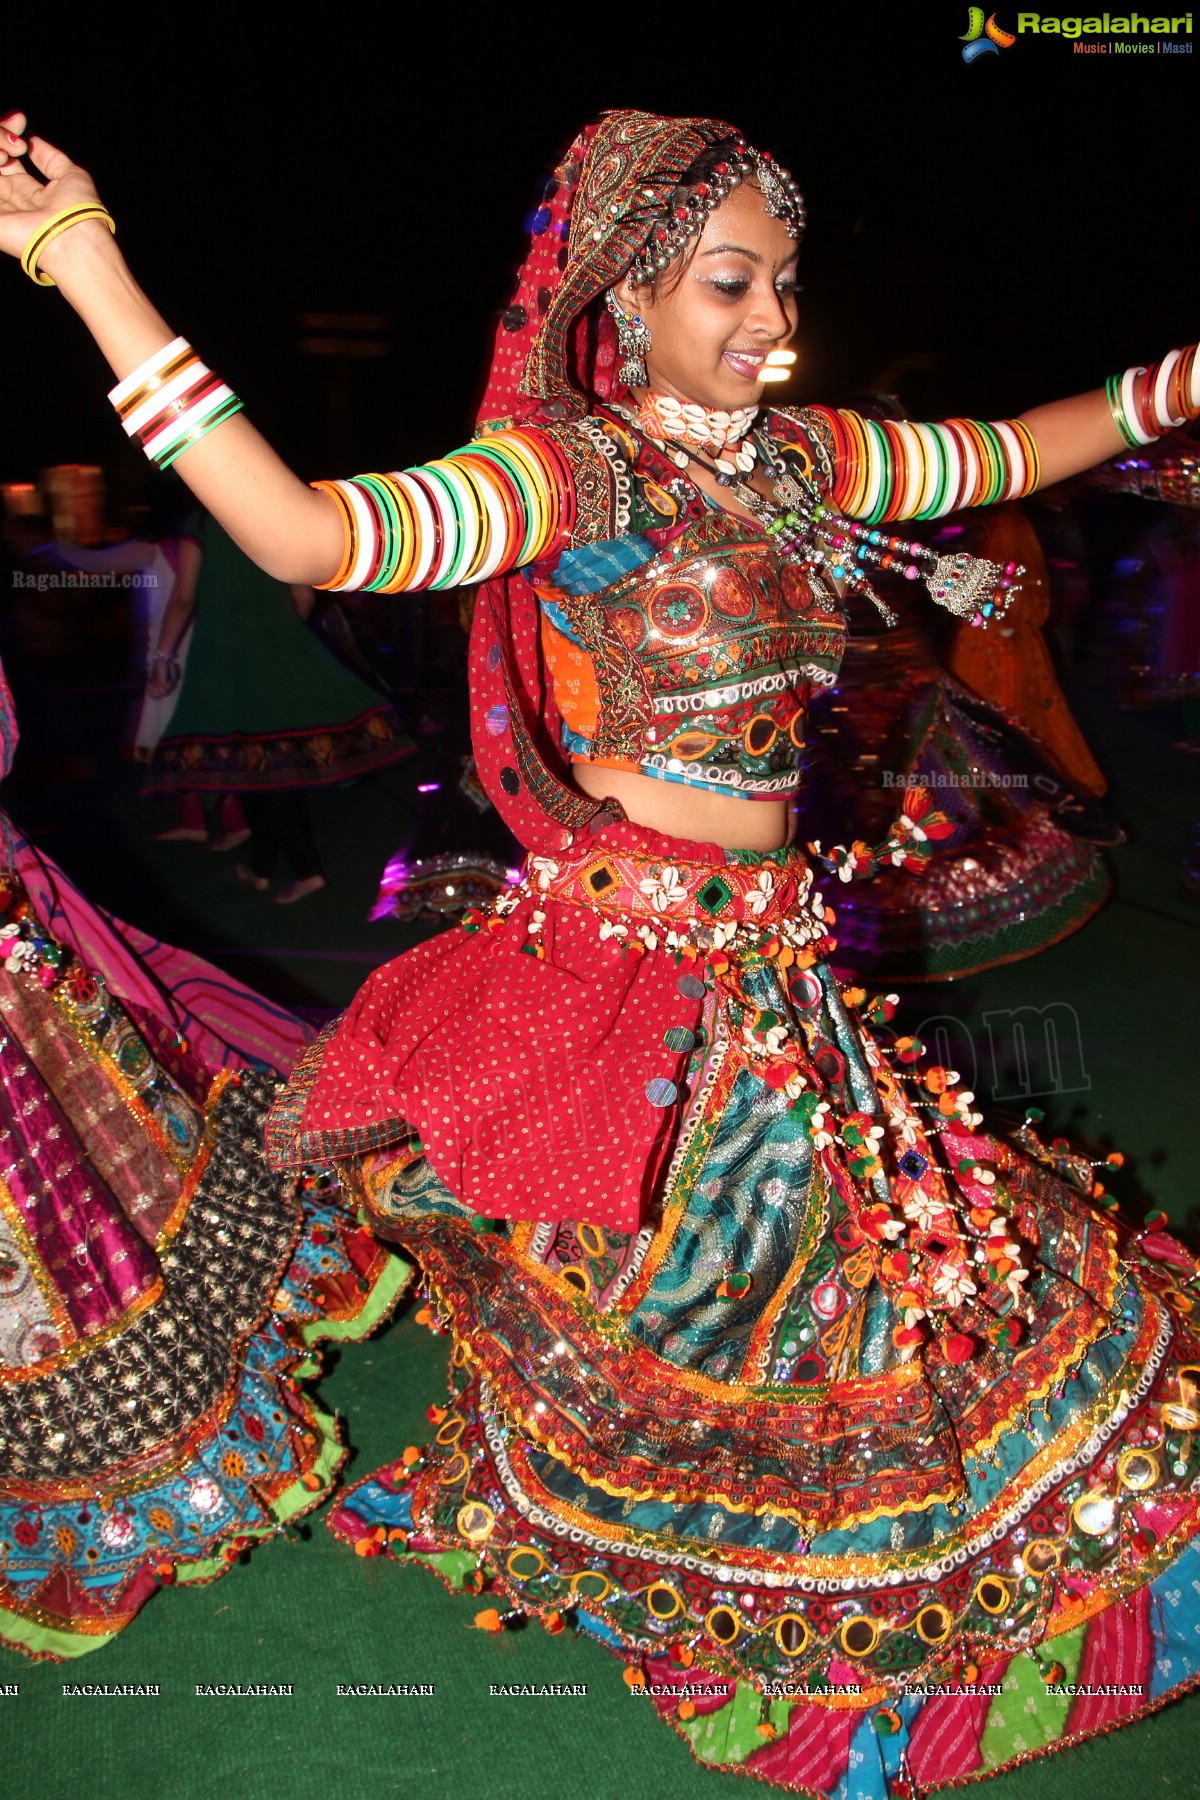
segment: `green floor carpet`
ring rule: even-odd
[[[36,1665],[0,1652],[0,1681],[19,1684],[19,1696],[0,1698],[1,1792],[31,1800],[307,1800],[407,1795],[444,1800],[690,1800],[753,1792],[737,1777],[699,1771],[680,1741],[623,1687],[619,1665],[595,1644],[530,1628],[495,1638],[470,1629],[478,1601],[448,1596],[424,1570],[353,1557],[316,1518],[292,1541],[265,1546],[212,1587],[159,1594],[117,1643],[68,1667]],[[1194,762],[1171,757],[1158,721],[1098,714],[1094,722],[1117,775],[1117,800],[1136,825],[1136,838],[1113,855],[1118,896],[1081,934],[1031,962],[905,1000],[911,1019],[974,1046],[976,1093],[989,1105],[997,1085],[991,1059],[995,1042],[1004,1092],[1016,1008],[1052,1008],[1078,1024],[1077,1053],[1062,1056],[1064,1077],[1036,1096],[1055,1129],[1076,1128],[1129,1153],[1131,1181],[1181,1221],[1194,1203],[1195,1033],[1200,1010],[1200,911],[1178,894],[1178,872],[1199,812]],[[286,913],[238,890],[219,859],[189,847],[149,845],[154,819],[134,797],[133,781],[42,780],[29,803],[50,829],[46,844],[93,893],[141,924],[195,946],[281,995],[334,1006],[348,997],[368,967],[413,938],[397,928],[363,923],[376,878],[400,831],[414,774],[401,772],[390,784],[320,801],[317,825],[333,876],[328,893]],[[1014,1772],[994,1791],[1006,1800],[1126,1800],[1200,1795],[1200,1696],[1126,1731]],[[350,1476],[364,1473],[425,1435],[424,1407],[443,1395],[445,1345],[414,1324],[410,1308],[375,1341],[340,1352],[320,1391],[349,1420]],[[63,1681],[162,1684],[159,1698],[64,1698]],[[292,1683],[291,1699],[201,1699],[195,1683]],[[432,1698],[337,1698],[338,1682],[434,1683]],[[586,1683],[587,1696],[539,1699],[492,1697],[492,1683]]]

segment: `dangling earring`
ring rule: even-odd
[[[618,348],[623,360],[617,372],[618,380],[628,388],[648,386],[648,376],[644,358],[651,345],[651,334],[640,315],[627,316],[617,301],[613,289],[606,292],[606,304],[615,322],[618,336]]]

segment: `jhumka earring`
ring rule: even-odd
[[[629,388],[648,386],[648,376],[644,358],[651,345],[651,336],[648,328],[640,315],[627,316],[617,301],[613,289],[606,292],[606,304],[615,322],[618,336],[618,348],[623,360],[617,372],[619,381]]]

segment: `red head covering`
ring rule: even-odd
[[[633,110],[611,111],[579,133],[546,183],[541,202],[533,216],[531,246],[519,274],[516,290],[499,323],[487,387],[479,415],[481,426],[585,414],[592,402],[609,398],[613,384],[615,333],[610,317],[590,304],[622,277],[664,215],[670,195],[692,163],[710,144],[738,136],[734,128],[716,119],[663,117]]]
[[[592,303],[623,275],[664,216],[670,196],[702,150],[737,133],[722,121],[698,118],[671,119],[636,111],[612,111],[580,132],[547,182],[532,222],[532,240],[511,303],[502,316],[480,416],[480,430],[584,415],[615,388],[616,332],[606,311]],[[491,799],[519,840],[530,849],[553,852],[570,832],[600,828],[614,816],[614,807],[588,798],[571,785],[567,761],[560,747],[560,720],[539,654],[539,611],[536,593],[520,572],[484,584],[475,608],[470,661],[472,733],[478,770]]]

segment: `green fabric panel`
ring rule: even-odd
[[[366,1305],[353,1319],[338,1322],[318,1320],[303,1328],[302,1337],[307,1345],[360,1340],[369,1334],[388,1316],[396,1302],[411,1283],[414,1275],[413,1267],[396,1253],[379,1276]]]
[[[714,1765],[739,1764],[755,1751],[763,1749],[765,1740],[757,1735],[757,1728],[761,1719],[761,1697],[748,1683],[739,1681],[731,1701],[718,1711],[680,1724],[698,1761]],[[769,1720],[779,1736],[785,1735],[790,1708],[786,1701],[774,1700],[770,1703]]]
[[[219,1557],[198,1560],[191,1563],[177,1565],[176,1580],[178,1585],[198,1585],[210,1582],[219,1577],[229,1566]]]
[[[1061,1735],[1073,1699],[1067,1694],[1049,1694],[1039,1664],[1030,1656],[1023,1654],[1014,1657],[1005,1674],[1002,1695],[994,1699],[989,1710],[981,1743],[982,1765],[986,1769],[1022,1753],[1040,1748]],[[1085,1627],[1079,1627],[1046,1645],[1044,1661],[1056,1660],[1064,1664],[1066,1683],[1076,1680]]]
[[[34,1658],[52,1656],[56,1658],[74,1659],[112,1642],[114,1634],[100,1635],[80,1634],[39,1626],[0,1606],[0,1643],[6,1646],[18,1646]],[[4,1659],[0,1666],[0,1681],[9,1682],[19,1679],[21,1671],[15,1659]]]
[[[178,702],[170,721],[168,738],[266,734],[341,725],[385,703],[380,694],[349,672],[296,614],[288,587],[260,571],[210,518],[201,528],[202,565],[197,587],[195,622]]]
[[[416,1556],[410,1559],[416,1561],[434,1570],[455,1587],[461,1589],[466,1574],[476,1565],[476,1555],[469,1551],[447,1551],[433,1554]],[[495,1604],[495,1597],[487,1598],[476,1596],[481,1609]]]
[[[312,1470],[320,1479],[323,1487],[330,1487],[345,1452],[338,1440],[336,1415],[324,1411],[314,1404],[312,1408],[312,1422],[321,1439],[320,1450]],[[280,1527],[295,1515],[312,1506],[315,1493],[298,1480],[284,1490],[275,1502],[271,1512]],[[177,1565],[176,1582],[185,1585],[207,1582],[218,1576],[229,1566],[218,1556]],[[243,1532],[242,1536],[257,1535],[259,1542],[280,1534],[269,1524],[265,1524],[259,1534]]]

